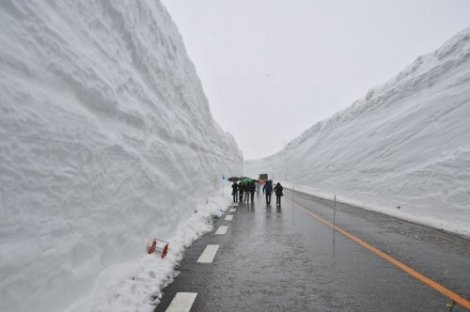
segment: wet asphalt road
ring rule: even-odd
[[[180,273],[172,284],[164,289],[161,302],[155,311],[165,311],[177,292],[193,292],[198,294],[190,311],[449,311],[450,300],[391,264],[307,214],[301,207],[308,209],[329,221],[333,220],[333,203],[303,194],[286,191],[281,208],[272,203],[267,207],[262,196],[256,198],[254,204],[239,204],[235,212],[226,212],[234,215],[233,221],[216,220],[213,232],[207,234],[187,249],[185,257],[177,269]],[[337,225],[464,297],[470,300],[470,241],[431,229],[346,205],[337,204],[335,221]],[[196,263],[207,244],[216,244],[220,246],[212,263]],[[229,227],[225,235],[213,234],[221,224]],[[457,306],[452,311],[467,311]]]

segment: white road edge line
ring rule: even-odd
[[[215,233],[215,234],[220,235],[225,235],[228,229],[228,226],[219,226],[218,230]]]
[[[226,215],[225,219],[226,221],[230,221],[233,220],[233,215]]]
[[[166,312],[189,312],[196,298],[197,294],[198,293],[182,292],[178,292],[173,299],[171,303],[167,309],[166,308]]]
[[[197,261],[199,263],[212,263],[215,256],[219,248],[219,245],[207,245],[205,249]]]

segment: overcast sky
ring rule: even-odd
[[[390,79],[418,56],[431,52],[460,30],[470,26],[470,0],[256,0],[162,0],[179,28],[189,55],[195,65],[200,77],[214,117],[223,128],[233,134],[246,159],[260,158],[275,153],[291,140],[316,123],[349,106],[357,99],[365,95],[369,89]]]

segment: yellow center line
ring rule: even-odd
[[[304,207],[294,202],[293,203],[294,207],[296,206],[301,209],[306,213],[320,221],[360,245],[407,273],[435,290],[441,294],[447,297],[463,307],[470,310],[470,301],[466,299],[449,289],[420,273],[403,263],[359,238],[348,232],[340,227],[336,226]]]

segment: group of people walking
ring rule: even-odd
[[[256,182],[252,181],[250,182],[240,182],[239,184],[235,182],[232,185],[232,189],[233,201],[236,202],[249,202],[251,197],[251,202],[254,202],[254,195],[257,189],[259,193],[259,185],[257,188]]]
[[[241,182],[238,184],[237,182],[233,182],[232,187],[233,202],[250,202],[248,201],[254,202],[254,196],[255,192],[259,193],[260,185],[256,180],[249,182]],[[278,183],[273,187],[271,179],[265,182],[262,190],[266,198],[266,205],[270,205],[271,201],[272,193],[274,192],[276,196],[276,205],[281,205],[281,198],[283,195],[283,189],[282,184]]]

